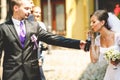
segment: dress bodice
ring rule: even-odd
[[[95,41],[95,45],[99,46],[100,48],[100,52],[98,62],[105,61],[104,54],[105,56],[105,52],[111,49],[114,49],[120,51],[120,34],[116,33],[115,32],[115,36],[114,39],[115,37],[114,41],[115,41],[114,45],[107,48],[101,47],[100,42],[100,35],[96,37]]]
[[[100,63],[100,67],[102,65],[108,64],[107,63],[107,62],[104,57],[106,51],[112,49],[114,49],[120,51],[120,33],[115,33],[114,42],[115,40],[114,45],[111,46],[107,48],[101,47],[100,42],[100,35],[96,37],[95,41],[95,45],[99,46],[100,48],[100,52],[99,56],[98,63]],[[105,75],[103,80],[120,80],[120,75],[119,77],[120,73],[120,63],[117,64],[117,66],[113,65],[114,64],[109,63],[107,67]],[[114,68],[117,67],[116,69]],[[102,63],[102,64],[101,65],[101,63]],[[104,63],[105,64],[103,64],[103,63]]]
[[[100,47],[100,53],[98,61],[101,62],[99,61],[104,61],[105,60],[104,56],[106,51],[111,50],[109,49],[119,50],[119,46],[115,45],[113,46],[112,46],[108,48],[106,48]]]

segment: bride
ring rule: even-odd
[[[98,32],[101,34],[99,35],[98,35],[95,39],[93,34],[91,34],[92,41],[91,42],[90,54],[91,62],[95,63],[98,62],[102,65],[103,64],[107,64],[107,62],[104,57],[106,51],[112,49],[114,49],[120,51],[119,48],[120,50],[120,32],[119,34],[120,30],[119,31],[120,27],[119,29],[120,25],[120,20],[112,13],[108,13],[107,11],[103,10],[99,10],[95,11],[91,17],[90,21],[91,29],[92,27],[92,32]],[[108,68],[107,66],[106,72],[104,78],[104,80],[120,80],[120,62],[116,63],[115,63],[116,61],[113,63],[111,60],[109,64],[108,62]],[[116,64],[116,68],[114,68],[115,66]]]

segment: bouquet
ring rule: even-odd
[[[111,49],[105,52],[105,56],[104,56],[107,61],[113,61],[120,60],[120,52],[119,51],[114,49]]]

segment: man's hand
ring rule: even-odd
[[[86,42],[81,40],[80,43],[80,49],[84,50],[86,43]]]
[[[42,62],[41,58],[38,60],[39,64],[38,62],[39,66],[42,66]]]

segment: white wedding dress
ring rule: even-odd
[[[110,49],[115,49],[120,51],[120,34],[118,33],[116,33],[115,36],[115,45],[111,46],[112,47],[106,48],[100,47],[100,54],[98,62],[101,64],[101,63],[104,64],[104,63],[107,64],[108,63],[108,67],[107,67],[105,75],[104,80],[120,80],[120,62],[117,66],[116,65],[117,69],[115,69],[115,66],[110,63],[107,62],[104,57],[105,50],[106,51]],[[96,40],[95,41],[95,45],[100,46],[100,36],[97,36]]]

